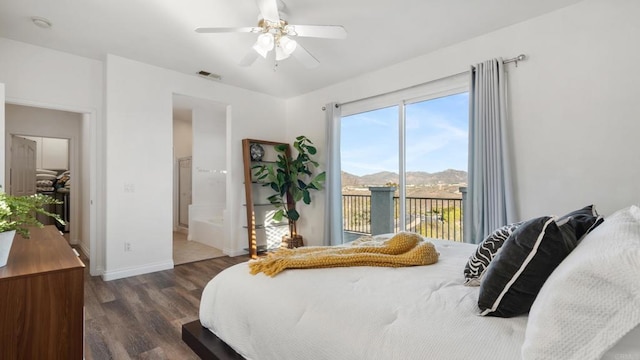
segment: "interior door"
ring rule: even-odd
[[[192,161],[190,156],[186,158],[182,158],[178,160],[179,164],[179,182],[178,186],[179,190],[179,211],[178,222],[180,226],[188,228],[189,218],[188,208],[192,201]]]
[[[35,194],[36,190],[36,165],[37,147],[36,142],[16,135],[12,135],[11,152],[9,194],[16,196],[22,196]]]

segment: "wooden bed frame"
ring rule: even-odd
[[[246,360],[229,346],[201,324],[199,320],[194,321],[182,325],[182,339],[202,360]]]

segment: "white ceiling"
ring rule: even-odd
[[[204,70],[221,75],[224,83],[286,98],[315,90],[379,68],[400,62],[581,1],[575,0],[285,0],[289,24],[338,25],[346,27],[349,36],[344,40],[298,38],[299,42],[320,61],[320,67],[313,69],[304,68],[294,57],[280,62],[274,73],[274,60],[259,58],[250,68],[236,65],[255,41],[256,35],[247,33],[215,34],[199,34],[194,32],[195,27],[221,27],[256,26],[259,11],[253,0],[0,0],[0,36],[100,60],[108,53],[189,74]],[[37,28],[30,20],[31,15],[45,17],[54,24],[50,29]]]

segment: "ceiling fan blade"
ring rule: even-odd
[[[251,48],[240,61],[239,65],[244,67],[249,66],[255,62],[259,55],[253,48]]]
[[[347,33],[343,26],[337,25],[287,25],[285,28],[286,33],[293,36],[310,37],[322,38],[339,39],[344,39],[347,37]]]
[[[278,9],[277,0],[256,0],[256,2],[263,19],[267,20],[273,23],[279,23],[280,21],[279,13]]]
[[[214,27],[204,28],[200,28],[196,28],[194,32],[201,33],[226,33],[231,32],[252,33],[256,33],[262,30],[257,27]]]
[[[315,68],[319,66],[319,61],[312,55],[303,47],[298,43],[295,50],[292,54],[295,58],[299,60],[305,67],[310,68]]]

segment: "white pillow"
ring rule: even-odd
[[[522,352],[523,359],[574,359],[579,360],[600,359],[606,351],[619,341],[623,336],[640,323],[640,208],[632,206],[621,210],[605,219],[604,223],[587,235],[553,272],[543,286],[530,311]]]

